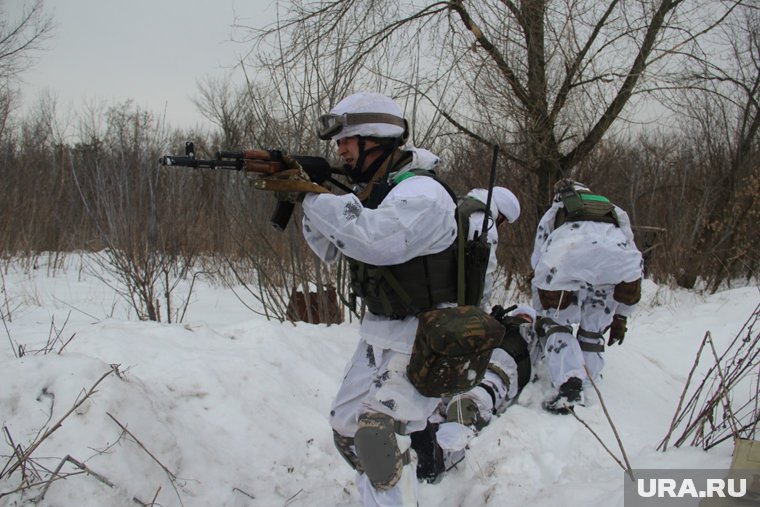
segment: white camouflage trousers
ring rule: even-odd
[[[593,380],[597,380],[605,364],[600,351],[582,350],[582,342],[586,349],[602,346],[605,342],[601,334],[606,331],[619,304],[613,298],[614,284],[593,285],[587,284],[575,291],[564,291],[563,298],[567,297],[571,302],[565,309],[542,308],[535,287],[533,304],[540,316],[551,319],[552,323],[545,326],[548,335],[543,339],[545,360],[554,385],[558,387],[573,376],[587,381],[586,366]],[[575,334],[558,329],[562,326],[573,326],[577,328]]]
[[[343,380],[332,406],[330,414],[330,425],[340,435],[353,438],[358,428],[358,416],[367,413],[382,413],[406,425],[405,436],[396,436],[401,451],[408,449],[412,443],[408,433],[424,429],[428,418],[436,409],[441,399],[426,397],[419,393],[407,378],[406,371],[410,355],[391,350],[374,347],[361,339],[351,360],[347,366]],[[404,467],[401,479],[393,488],[385,491],[376,490],[364,474],[358,474],[357,483],[364,507],[416,506],[416,463],[412,461]]]

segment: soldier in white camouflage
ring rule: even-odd
[[[437,168],[440,159],[431,152],[405,145],[408,135],[407,125],[399,106],[388,97],[377,93],[363,92],[348,96],[320,118],[318,132],[321,139],[334,141],[347,173],[356,187],[351,195],[307,194],[303,201],[303,234],[312,249],[323,261],[332,263],[343,257],[349,262],[352,289],[368,308],[361,323],[357,348],[345,371],[344,377],[331,409],[330,420],[337,449],[357,471],[357,486],[364,506],[416,506],[416,475],[410,451],[410,433],[424,428],[440,399],[423,396],[410,382],[407,371],[418,325],[417,313],[453,304],[457,301],[455,240],[457,236],[456,203],[447,189],[437,179],[420,174]]]
[[[597,381],[604,365],[603,354],[605,347],[604,332],[610,331],[608,345],[622,344],[627,328],[627,320],[640,298],[644,259],[635,244],[629,217],[623,210],[581,183],[565,179],[558,182],[552,206],[539,221],[531,261],[534,272],[532,281],[533,303],[538,313],[536,329],[544,345],[545,360],[557,393],[544,403],[544,408],[551,413],[567,414],[577,405],[584,404],[583,390],[589,375]]]

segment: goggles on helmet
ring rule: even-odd
[[[321,140],[329,140],[340,133],[345,127],[366,124],[380,123],[393,125],[402,128],[406,133],[407,124],[404,119],[392,114],[369,112],[367,113],[345,113],[340,115],[332,114],[321,115],[318,120],[317,132],[318,136]]]

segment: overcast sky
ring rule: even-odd
[[[209,75],[221,75],[236,62],[236,57],[248,48],[231,41],[231,26],[237,19],[247,25],[261,26],[274,17],[275,0],[45,0],[57,26],[53,35],[33,66],[21,75],[24,107],[36,102],[41,93],[48,91],[58,98],[59,109],[77,111],[86,100],[104,101],[109,104],[131,99],[142,108],[160,114],[165,110],[167,122],[176,127],[190,127],[205,121],[190,100],[197,94],[197,79]],[[21,7],[27,0],[0,0],[11,19],[16,19]]]

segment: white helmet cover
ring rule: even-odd
[[[497,213],[503,215],[509,223],[513,223],[520,217],[521,209],[518,199],[511,191],[504,187],[494,186],[491,202],[491,215],[495,217]],[[486,204],[488,192],[486,189],[473,189],[467,194]]]
[[[399,119],[401,124],[405,121],[402,111],[394,101],[383,94],[372,92],[360,92],[348,96],[342,100],[330,111],[330,115],[341,116],[346,114],[367,113],[378,113],[391,115]],[[354,124],[348,123],[330,138],[334,141],[348,137],[356,136],[386,138],[403,138],[407,130],[397,124],[385,123],[364,123]]]
[[[554,190],[555,194],[553,201],[555,202],[559,202],[562,200],[561,195],[561,191],[565,188],[572,186],[575,191],[583,191],[590,192],[589,187],[582,183],[568,178],[563,178],[557,182],[554,186]]]

